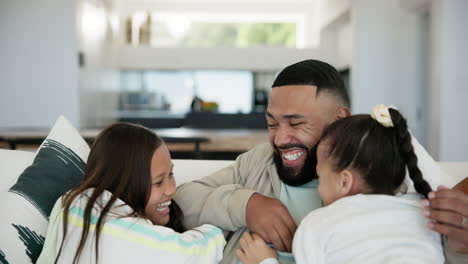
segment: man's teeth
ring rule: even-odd
[[[169,205],[171,204],[171,201],[166,201],[168,202],[165,202],[158,204],[156,210],[161,212],[162,211],[166,210]]]
[[[305,153],[303,152],[296,152],[298,153],[290,154],[284,154],[283,157],[288,160],[296,160]]]

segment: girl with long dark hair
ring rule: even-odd
[[[225,241],[221,230],[211,225],[204,225],[193,230],[186,231],[182,224],[183,213],[173,199],[176,187],[169,151],[163,141],[153,132],[141,126],[124,123],[116,123],[104,129],[93,143],[86,167],[84,178],[80,185],[70,191],[58,200],[51,214],[49,227],[43,251],[37,263],[138,263],[148,262],[169,263],[217,263],[221,259]]]

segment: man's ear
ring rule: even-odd
[[[338,108],[335,113],[335,116],[336,120],[337,120],[350,116],[350,111],[348,107],[343,106],[339,108]]]
[[[350,170],[344,169],[346,170],[341,171],[340,174],[340,182],[339,191],[342,196],[346,196],[354,194],[352,192],[352,191],[355,180],[354,176]]]

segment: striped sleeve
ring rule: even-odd
[[[222,259],[224,247],[226,243],[221,229],[211,225],[203,225],[183,233],[179,233],[169,228],[162,226],[154,225],[149,221],[145,219],[137,217],[109,217],[105,222],[101,231],[99,247],[99,259],[106,263],[123,263],[156,260],[163,263],[183,263],[187,262],[192,263],[217,263]],[[76,237],[72,234],[81,234],[81,232],[73,232],[73,229],[80,230],[83,224],[83,209],[77,206],[71,208],[68,220],[71,232],[66,236],[70,238],[69,245],[76,245],[79,241],[79,236]],[[88,236],[94,238],[94,232],[98,217],[92,214],[90,230],[94,231]],[[94,247],[91,247],[84,253],[93,258],[94,254]]]

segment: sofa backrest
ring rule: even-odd
[[[177,185],[183,184],[183,183],[199,179],[227,166],[233,163],[235,161],[215,160],[191,160],[173,159],[174,169],[174,173]]]
[[[456,179],[456,182],[459,182],[468,177],[468,162],[438,162],[438,163],[443,170],[448,174]]]
[[[34,152],[13,150],[0,149],[0,192],[6,191],[15,183],[19,176],[33,161],[35,154]],[[181,160],[173,159],[174,167],[174,172],[176,179],[177,185],[200,178],[227,166],[234,161],[214,160]]]
[[[8,190],[16,181],[18,177],[24,170],[28,166],[32,163],[35,153],[26,151],[0,149],[0,192]],[[181,160],[173,159],[174,169],[177,185],[204,177],[212,173],[233,163],[233,161],[207,160]],[[468,176],[468,162],[439,162],[440,167],[458,182],[459,182]]]
[[[34,152],[22,151],[14,150],[8,150],[0,149],[0,192],[7,191],[16,181],[18,177],[33,161],[35,154]]]

